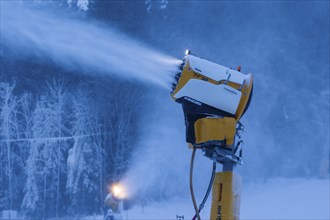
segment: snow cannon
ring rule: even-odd
[[[109,215],[113,213],[121,213],[122,209],[122,205],[123,201],[126,197],[124,188],[121,184],[117,183],[111,186],[107,187],[109,192],[106,197],[104,202],[107,207]]]
[[[111,191],[114,196],[115,197],[122,200],[123,198],[124,200],[127,196],[126,195],[125,189],[123,185],[119,183],[115,184],[111,186]]]
[[[236,164],[242,164],[242,142],[241,137],[244,127],[240,121],[241,118],[247,110],[252,99],[253,85],[252,74],[242,74],[240,65],[236,70],[217,64],[196,56],[187,49],[186,54],[180,67],[180,72],[175,75],[175,82],[173,83],[171,95],[174,100],[182,105],[185,119],[186,131],[186,140],[192,151],[190,166],[190,191],[196,215],[192,218],[200,220],[199,214],[205,203],[212,188],[212,197],[210,219],[217,219],[238,220],[240,207],[241,177],[233,172]],[[196,149],[201,149],[204,155],[213,161],[212,173],[209,185],[203,199],[198,208],[193,191],[193,166]],[[216,172],[216,163],[222,164],[222,172]]]
[[[243,125],[238,123],[240,119],[248,109],[252,97],[253,85],[252,74],[242,74],[240,65],[236,70],[209,61],[194,55],[188,50],[180,67],[180,72],[176,74],[171,93],[174,100],[182,105],[185,118],[186,130],[186,141],[191,145],[198,147],[206,147],[210,145],[214,146],[229,147],[233,147],[237,122],[239,128],[243,130]]]

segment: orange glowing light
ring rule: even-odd
[[[122,184],[118,183],[113,185],[112,184],[111,190],[112,194],[116,197],[120,199],[124,199],[126,196],[125,189],[124,191],[124,186]]]

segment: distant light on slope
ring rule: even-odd
[[[115,184],[111,186],[110,187],[109,191],[114,195],[112,196],[119,198],[119,199],[123,199],[127,198],[127,194],[125,188],[122,184],[118,183]]]

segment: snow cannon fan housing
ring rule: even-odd
[[[185,117],[186,133],[186,141],[194,146],[201,147],[208,145],[228,146],[234,144],[234,137],[228,138],[230,135],[225,133],[236,133],[236,124],[240,119],[248,108],[252,97],[253,85],[253,81],[251,73],[247,75],[240,73],[240,66],[237,71],[217,64],[195,56],[188,51],[184,57],[183,62],[180,66],[180,71],[175,77],[175,81],[172,88],[173,90],[171,94],[174,100],[182,105]],[[203,118],[213,118],[206,123],[212,122],[199,131],[195,131],[198,127],[203,126]],[[218,133],[213,135],[211,133]]]

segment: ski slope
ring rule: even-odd
[[[310,219],[316,220],[321,219],[329,219],[329,179],[272,179],[264,183],[245,184],[243,187],[241,205],[241,219],[258,219],[262,220],[271,219],[293,219],[297,220]],[[123,213],[123,220],[128,219],[145,219],[176,219],[176,215],[184,216],[184,219],[191,219],[193,215],[193,207],[189,195],[182,195],[182,197],[174,198],[169,201],[157,202],[143,206],[139,205]],[[210,197],[204,209],[201,213],[201,219],[209,219],[210,201]],[[102,216],[92,216],[85,219],[96,220],[102,219]]]
[[[242,219],[300,219],[298,220],[307,219],[329,219],[329,179],[324,180],[312,179],[308,180],[300,179],[287,180],[289,179],[273,179],[264,185],[256,184],[251,184],[246,186],[243,193],[241,212]]]

